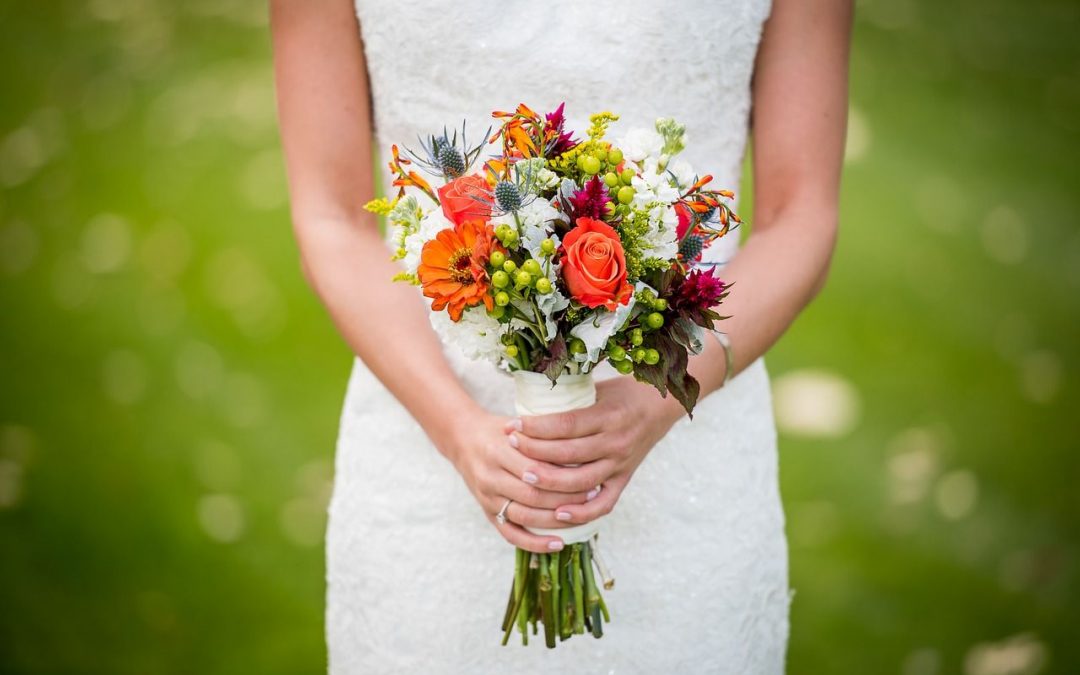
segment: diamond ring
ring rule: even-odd
[[[499,525],[502,525],[506,523],[506,513],[507,509],[513,500],[509,499],[508,498],[500,510],[496,515],[495,518]]]

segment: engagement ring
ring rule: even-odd
[[[502,525],[506,523],[506,513],[507,509],[513,500],[509,499],[508,498],[498,513],[496,514],[495,518],[499,525]]]

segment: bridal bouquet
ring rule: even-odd
[[[615,142],[607,140],[608,127],[619,118],[610,111],[592,115],[583,139],[566,129],[562,105],[542,117],[523,104],[511,112],[493,112],[499,128],[471,146],[464,131],[428,135],[416,152],[393,145],[390,166],[398,192],[395,200],[377,199],[365,207],[387,217],[403,272],[395,279],[419,285],[431,304],[433,324],[444,340],[460,347],[470,358],[490,360],[514,376],[517,414],[543,414],[590,406],[596,401],[592,371],[602,362],[677,399],[691,416],[699,394],[699,384],[687,372],[688,356],[702,351],[704,334],[721,317],[715,310],[729,289],[700,259],[704,249],[740,222],[730,207],[731,191],[708,189],[712,176],[699,177],[678,155],[685,147],[685,128],[669,117],[656,120],[655,128],[632,129]],[[542,623],[547,646],[587,631],[601,638],[603,621],[611,621],[592,566],[608,590],[614,584],[597,548],[600,520],[575,527],[531,531],[560,536],[567,545],[558,553],[538,554],[518,549],[513,583],[502,628],[504,645],[516,624],[525,644]],[[482,152],[493,142],[495,152],[479,162]],[[415,169],[435,177],[436,188]]]

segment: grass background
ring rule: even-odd
[[[300,275],[289,225],[275,116],[264,3],[221,0],[18,3],[0,2],[0,442],[0,672],[297,673],[324,669],[322,533],[337,419],[351,358]],[[1066,673],[1080,670],[1077,546],[1080,506],[1077,420],[1080,329],[1080,55],[1075,38],[1080,9],[1074,2],[864,0],[858,3],[852,62],[851,120],[838,247],[828,287],[768,357],[775,388],[795,601],[789,659],[791,673]]]

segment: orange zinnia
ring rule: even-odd
[[[469,219],[453,227],[440,231],[435,238],[424,245],[421,254],[421,262],[416,271],[425,296],[432,299],[432,311],[447,309],[452,320],[459,321],[465,309],[483,302],[488,311],[493,308],[493,298],[489,291],[489,279],[486,267],[492,250],[506,251],[495,242],[493,226],[479,219]]]

